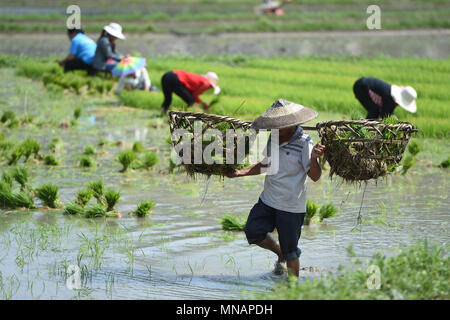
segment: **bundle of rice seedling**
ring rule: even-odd
[[[450,165],[450,158],[447,158],[447,159],[441,162],[439,166],[439,167],[444,168],[448,168]]]
[[[106,215],[106,211],[104,207],[103,206],[99,204],[95,204],[95,205],[90,206],[85,209],[84,214],[86,218],[90,218],[103,217]]]
[[[322,122],[316,125],[322,144],[326,145],[325,154],[325,158],[330,165],[330,176],[337,175],[341,177],[348,182],[367,180],[374,179],[394,171],[399,164],[412,133],[416,131],[411,123],[405,122],[399,122],[392,118],[387,118],[383,122],[368,120],[360,120],[356,121],[350,120]]]
[[[251,143],[256,136],[256,132],[250,129],[252,123],[228,117],[210,114],[198,113],[169,111],[170,123],[170,128],[172,136],[172,142],[188,175],[193,177],[197,174],[225,176],[235,170],[247,166],[247,157],[250,151],[250,147]],[[181,136],[177,135],[179,129],[184,130],[187,134]],[[189,151],[190,155],[183,156],[184,149]],[[208,130],[211,135],[208,137]]]
[[[228,214],[221,218],[221,221],[222,229],[228,231],[243,231],[245,226],[246,222],[244,222],[236,216]]]
[[[75,203],[70,203],[65,206],[63,213],[69,215],[83,215],[84,213],[84,208],[81,206]]]
[[[140,202],[137,207],[137,210],[133,212],[133,214],[139,217],[144,217],[149,215],[150,210],[154,208],[155,204],[155,203],[151,201],[146,200],[141,202]]]
[[[23,167],[17,167],[13,169],[12,174],[13,177],[16,182],[20,184],[21,188],[21,190],[24,190],[28,182],[29,178],[29,174],[27,168],[22,166]]]
[[[81,107],[77,107],[76,109],[75,107],[74,113],[74,117],[76,120],[79,119],[80,115],[81,116],[82,111]]]
[[[91,191],[93,196],[97,201],[97,203],[101,204],[105,201],[103,201],[104,190],[104,186],[103,182],[99,180],[100,181],[94,181],[89,183],[87,187],[87,189]]]
[[[5,110],[3,113],[1,119],[0,117],[0,121],[3,123],[6,123],[7,121],[14,122],[12,121],[16,120],[16,115],[14,111],[12,110]]]
[[[154,166],[158,163],[158,157],[156,153],[152,151],[145,153],[143,159],[143,164],[146,169],[150,168]]]
[[[95,162],[94,161],[90,156],[84,155],[80,157],[79,163],[81,167],[90,168],[95,166]]]
[[[49,183],[43,185],[35,190],[36,192],[36,196],[42,201],[45,206],[52,208],[56,208],[59,206],[58,201],[58,190],[59,190],[58,186]]]
[[[118,161],[122,164],[123,168],[119,171],[121,172],[125,172],[128,169],[132,162],[136,159],[136,155],[134,151],[132,150],[126,150],[121,152],[120,152],[118,156]]]
[[[306,210],[304,222],[305,225],[309,225],[312,219],[316,214],[319,207],[319,204],[313,201],[309,200],[307,200]]]
[[[335,216],[338,211],[338,209],[331,203],[327,203],[323,205],[322,205],[319,211],[319,215],[321,223],[324,219],[326,219]]]
[[[9,172],[5,171],[3,171],[2,175],[1,182],[3,182],[10,186],[12,189],[13,182],[13,178]]]
[[[145,150],[145,148],[141,141],[137,141],[133,143],[132,150],[137,153],[139,153]]]
[[[55,166],[59,165],[59,163],[54,156],[54,155],[49,154],[44,157],[44,164],[47,165],[51,166]]]
[[[91,155],[95,155],[96,153],[96,152],[95,148],[91,145],[86,145],[84,149],[83,154],[87,156]]]
[[[415,141],[411,141],[408,146],[408,150],[412,156],[416,156],[422,149],[421,145]]]
[[[27,138],[20,146],[20,147],[22,151],[22,155],[26,156],[25,157],[25,160],[26,162],[33,153],[36,158],[38,156],[40,148],[40,143],[36,140],[32,138]]]
[[[87,189],[85,190],[81,190],[77,193],[76,204],[81,205],[79,206],[85,207],[93,196],[93,192],[91,189]]]
[[[22,207],[26,208],[31,209],[35,208],[34,202],[32,197],[29,193],[29,192],[24,191],[20,191],[20,192],[14,195],[13,199],[14,207],[17,207],[22,208]]]
[[[118,202],[121,196],[120,192],[117,192],[111,189],[110,189],[106,191],[104,196],[106,201],[107,206],[106,210],[107,212],[112,211],[113,211],[115,206]]]
[[[410,155],[406,156],[401,163],[402,165],[401,172],[403,175],[407,173],[412,167],[415,163],[415,161],[416,161],[414,157]]]

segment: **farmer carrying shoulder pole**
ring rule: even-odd
[[[164,100],[162,106],[163,113],[168,111],[172,101],[172,93],[176,94],[186,102],[188,106],[192,106],[195,103],[200,103],[206,111],[210,106],[208,103],[200,99],[200,95],[205,91],[212,88],[214,89],[214,94],[216,95],[220,93],[220,88],[218,84],[219,79],[216,73],[212,72],[208,72],[203,75],[197,74],[182,70],[173,70],[164,74],[161,80],[162,88],[164,95]]]
[[[359,79],[354,83],[353,90],[356,97],[368,112],[366,118],[369,119],[373,119],[384,118],[393,114],[395,107],[398,105],[409,112],[414,113],[416,112],[417,108],[415,100],[417,97],[416,91],[410,86],[403,87],[388,83],[379,79],[370,77],[364,77]]]
[[[279,99],[262,115],[253,122],[252,126],[256,129],[272,129],[272,133],[266,148],[266,158],[261,162],[242,170],[236,170],[228,175],[229,178],[257,175],[267,171],[263,190],[258,201],[251,210],[244,230],[249,244],[255,244],[276,254],[278,258],[275,264],[274,274],[283,274],[286,262],[289,273],[298,277],[299,273],[299,259],[301,251],[298,245],[306,210],[306,181],[308,176],[314,181],[319,181],[321,174],[321,169],[318,159],[324,152],[325,146],[318,144],[314,145],[309,135],[304,132],[300,124],[312,120],[317,116],[317,112],[311,109],[285,100]],[[278,154],[271,149],[271,140],[275,129],[279,129],[279,141],[274,141],[278,147]],[[279,244],[268,234],[276,228],[278,233]],[[265,168],[278,161],[278,170],[274,172]]]

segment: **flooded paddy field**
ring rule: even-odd
[[[241,299],[243,292],[263,292],[272,290],[273,285],[285,280],[272,274],[275,257],[264,250],[248,245],[242,232],[226,232],[221,229],[220,218],[229,213],[246,216],[262,191],[264,178],[260,176],[232,180],[211,178],[188,179],[184,172],[168,173],[170,148],[166,141],[169,131],[166,119],[151,111],[119,107],[114,97],[89,97],[51,94],[38,82],[16,76],[13,69],[0,69],[0,77],[4,84],[0,89],[0,112],[14,108],[17,114],[32,114],[36,123],[12,129],[1,127],[1,132],[9,139],[18,141],[30,136],[41,142],[42,153],[48,153],[47,146],[55,136],[62,140],[62,146],[55,156],[62,163],[55,168],[31,161],[26,163],[34,188],[48,182],[59,186],[59,199],[66,204],[74,201],[76,193],[90,182],[101,179],[106,186],[120,191],[122,195],[116,207],[122,218],[88,218],[64,215],[61,210],[43,209],[9,211],[0,209],[0,297],[16,299]],[[449,214],[449,171],[428,165],[433,156],[424,151],[417,164],[405,175],[396,174],[367,186],[363,196],[364,186],[351,186],[329,179],[327,170],[318,183],[309,182],[309,198],[321,204],[331,202],[339,208],[338,215],[321,223],[303,227],[300,242],[302,250],[300,280],[312,279],[328,272],[337,272],[339,265],[350,266],[356,258],[364,262],[376,252],[380,251],[387,256],[395,255],[398,246],[409,246],[427,238],[447,247],[450,237],[448,232]],[[116,159],[119,152],[130,147],[136,141],[141,141],[145,147],[157,150],[159,162],[154,169],[119,172],[121,165]],[[80,168],[77,161],[88,143],[96,147],[95,168]],[[129,215],[143,199],[157,203],[149,217],[141,218]],[[61,120],[71,121],[75,107],[82,107],[82,116],[69,128],[59,128]],[[448,143],[423,139],[421,145],[435,144],[448,151]],[[102,147],[98,146],[100,138],[110,142]],[[361,209],[362,224],[357,225],[357,216]],[[9,166],[2,165],[2,170],[9,170]],[[313,140],[317,141],[317,135],[312,134]],[[354,253],[348,254],[350,246]]]

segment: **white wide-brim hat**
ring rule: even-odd
[[[104,27],[104,30],[111,35],[119,39],[124,40],[125,38],[125,37],[122,32],[122,28],[119,24],[115,23],[110,23],[109,25]]]
[[[414,113],[417,111],[417,107],[415,99],[417,98],[417,94],[415,90],[411,87],[410,86],[404,87],[400,87],[396,85],[391,85],[391,95],[395,102],[401,107],[409,112]]]
[[[270,108],[268,109],[252,123],[252,127],[257,130],[266,129],[280,129],[295,126],[309,121],[317,117],[318,112],[309,108],[283,99],[279,99],[274,102]]]
[[[204,75],[202,76],[206,77],[209,81],[214,90],[214,95],[215,95],[219,94],[221,90],[218,84],[219,79],[216,73],[214,72],[208,72]]]

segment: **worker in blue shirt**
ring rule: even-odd
[[[97,45],[94,41],[84,34],[84,31],[81,29],[68,29],[67,32],[68,37],[71,41],[71,44],[68,55],[65,59],[58,62],[64,68],[64,72],[75,70],[87,70],[89,73],[92,69],[92,65]]]

